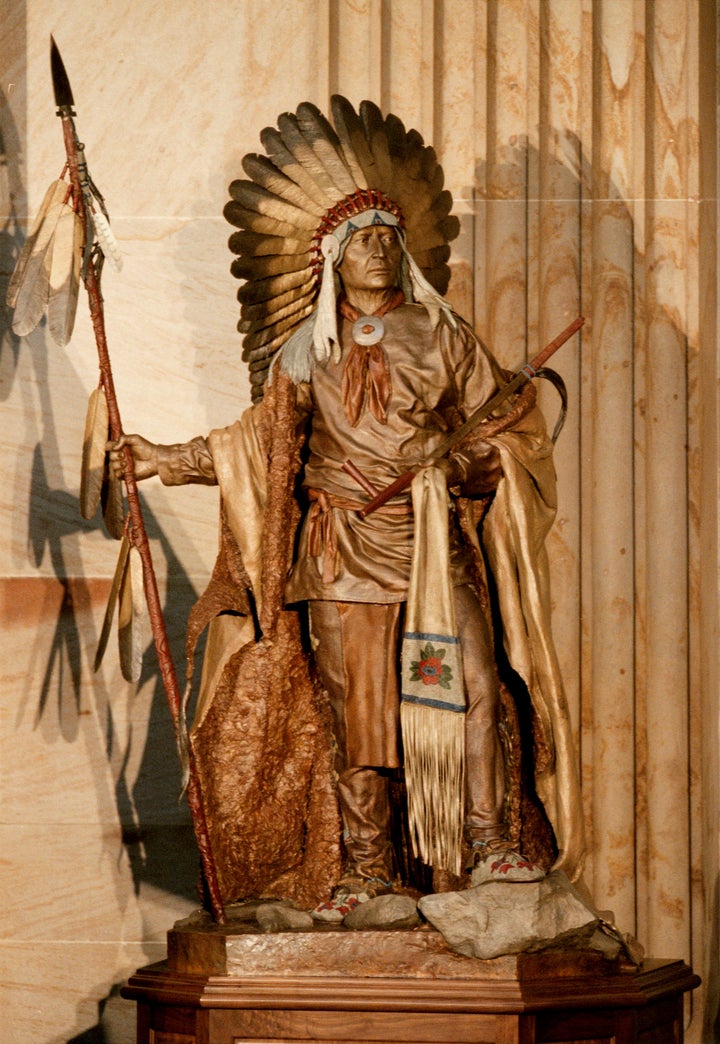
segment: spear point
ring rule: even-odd
[[[68,76],[58,48],[54,39],[51,34],[51,69],[55,100],[58,110],[58,115],[64,117],[75,116],[73,95]]]

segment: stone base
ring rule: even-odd
[[[130,980],[122,995],[138,1002],[138,1044],[280,1044],[287,1041],[356,1044],[425,1044],[569,1042],[582,1040],[620,1044],[675,1044],[683,1039],[683,993],[694,988],[700,981],[682,961],[647,961],[639,968],[618,960],[610,961],[592,953],[547,951],[485,960],[461,957],[449,949],[438,932],[425,928],[405,931],[355,932],[339,929],[264,935],[245,930],[212,925],[201,929],[179,926],[168,933],[168,961],[139,970]]]

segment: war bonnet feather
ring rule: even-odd
[[[449,281],[449,241],[457,237],[460,222],[450,215],[452,200],[435,154],[415,129],[407,131],[397,115],[384,116],[376,105],[365,100],[356,111],[346,99],[336,94],[331,100],[331,122],[312,103],[301,103],[295,112],[280,115],[276,128],[267,128],[259,135],[267,155],[247,154],[242,163],[247,178],[233,181],[224,214],[236,229],[228,243],[236,258],[230,268],[234,276],[244,281],[237,294],[241,307],[238,329],[243,335],[243,358],[249,365],[253,402],[261,399],[270,368],[279,350],[283,348],[283,365],[295,380],[308,379],[311,362],[327,360],[335,349],[336,334],[334,268],[342,255],[343,244],[362,215],[374,210],[380,221],[398,227],[414,300],[423,302],[434,315],[449,308],[442,298]]]

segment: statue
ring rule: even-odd
[[[239,229],[230,240],[242,307],[240,322],[254,403],[234,425],[181,445],[156,446],[133,434],[111,444],[112,466],[121,475],[129,445],[138,480],[158,475],[165,484],[218,483],[221,498],[220,549],[212,580],[191,615],[188,640],[190,677],[197,635],[210,624],[196,719],[191,734],[224,901],[280,895],[312,907],[317,920],[337,921],[368,898],[408,886],[415,857],[434,868],[433,889],[459,885],[473,869],[487,880],[535,881],[552,866],[577,878],[583,859],[582,814],[569,717],[550,635],[545,538],[555,510],[551,444],[530,383],[439,460],[428,459],[507,379],[494,358],[447,302],[449,242],[459,230],[435,155],[416,132],[364,101],[358,113],[338,95],[332,99],[333,124],[307,103],[260,135],[268,155],[244,158],[249,180],[233,182],[226,217]],[[412,469],[413,485],[370,513],[363,512],[376,493]],[[522,723],[511,690],[530,694]],[[397,815],[404,774],[409,814]]]

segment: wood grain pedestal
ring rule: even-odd
[[[177,928],[168,933],[168,960],[139,970],[121,992],[138,1003],[138,1044],[297,1044],[312,1042],[352,1044],[517,1044],[594,1042],[598,1044],[674,1044],[683,1040],[683,995],[700,981],[682,961],[650,960],[638,968],[588,952],[568,951],[518,955],[482,961],[453,954],[434,930],[355,932],[340,929],[266,935],[214,926],[199,930]]]

